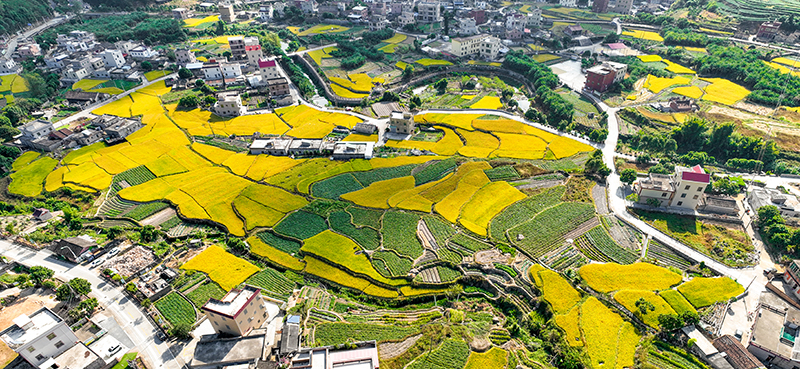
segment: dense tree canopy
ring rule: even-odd
[[[783,74],[778,70],[771,67],[764,63],[765,56],[758,50],[752,50],[746,51],[738,47],[710,45],[708,49],[709,55],[696,59],[694,64],[698,73],[704,76],[725,78],[744,86],[752,91],[746,98],[752,101],[774,107],[779,104],[790,106],[800,106],[800,78],[791,74]]]
[[[51,16],[53,11],[47,0],[3,0],[0,4],[0,34],[10,34],[30,24],[36,23],[40,21],[45,20]]]
[[[57,34],[70,32],[77,29],[93,32],[100,41],[114,42],[127,39],[143,41],[149,44],[162,44],[183,41],[187,40],[181,22],[172,18],[155,17],[143,12],[135,12],[124,15],[117,15],[91,19],[83,19],[75,18],[68,23],[47,30],[36,36],[36,40],[46,48],[54,44]]]

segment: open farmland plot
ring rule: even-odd
[[[702,98],[704,100],[712,101],[727,105],[732,105],[738,101],[744,99],[750,92],[746,88],[722,78],[703,78],[701,80],[712,83],[704,88],[705,94]]]
[[[483,353],[471,352],[468,358],[466,365],[464,369],[477,369],[500,368],[504,368],[506,365],[508,352],[497,347],[493,347],[488,351]]]
[[[483,187],[473,195],[471,199],[462,207],[459,222],[465,227],[471,231],[483,236],[487,236],[487,229],[492,218],[499,213],[505,208],[515,202],[526,198],[525,194],[510,185],[507,182],[500,181],[496,182],[491,182]]]
[[[562,315],[555,315],[554,320],[557,325],[565,331],[565,338],[570,345],[570,346],[577,347],[583,346],[582,335],[579,324],[580,318],[580,306],[575,306],[569,313]]]
[[[537,214],[543,210],[561,203],[561,197],[565,194],[566,186],[557,186],[545,190],[540,193],[511,205],[505,209],[492,220],[490,227],[490,236],[496,240],[506,240],[505,231],[533,218]]]
[[[507,231],[507,237],[510,242],[517,244],[530,254],[540,256],[558,247],[563,241],[563,236],[578,226],[594,217],[595,208],[592,204],[565,202],[544,210],[533,218]],[[518,240],[518,235],[523,235],[522,239]]]
[[[316,197],[326,198],[335,200],[339,198],[339,196],[343,194],[360,190],[364,188],[362,184],[357,181],[353,174],[349,173],[345,173],[313,184],[311,188],[311,194]]]
[[[262,288],[262,291],[268,291],[272,295],[276,295],[282,298],[287,298],[293,292],[296,287],[295,283],[287,278],[282,274],[274,269],[270,268],[266,268],[261,271],[253,275],[247,279],[246,283],[255,286]]]
[[[331,229],[337,232],[349,237],[365,249],[370,250],[374,250],[380,247],[380,236],[377,230],[367,227],[358,228],[353,224],[351,222],[351,217],[349,213],[342,211],[338,211],[330,214],[328,219]]]
[[[210,279],[219,284],[224,290],[228,291],[245,281],[249,276],[259,271],[258,267],[227,252],[219,246],[211,246],[181,266],[181,269],[202,271],[209,275]]]
[[[328,228],[325,219],[315,214],[303,211],[297,211],[288,216],[275,227],[275,231],[280,234],[298,239],[307,239],[316,235]]]
[[[401,257],[390,251],[378,251],[372,254],[373,264],[377,270],[387,277],[399,277],[407,275],[413,266],[413,261],[405,257]]]
[[[463,369],[469,356],[470,350],[466,342],[460,339],[450,339],[445,341],[437,348],[420,356],[407,366],[408,369]]]
[[[544,299],[549,303],[556,314],[567,314],[577,303],[581,301],[581,294],[576,290],[563,278],[558,274],[549,270],[543,270],[538,272],[539,277],[542,283],[539,287],[542,289]]]
[[[190,292],[186,295],[198,308],[203,306],[209,299],[215,299],[220,300],[225,296],[226,292],[220,286],[213,282],[205,282]]]
[[[591,360],[592,367],[597,369],[610,367],[619,368],[633,366],[633,354],[640,338],[635,332],[634,327],[604,305],[594,297],[590,297],[581,305],[581,314],[580,325],[585,337],[587,351]]]
[[[191,325],[195,323],[196,319],[196,313],[194,307],[183,297],[176,292],[171,292],[154,303],[154,305],[165,319],[170,322],[173,326],[180,324],[187,324]]]
[[[402,255],[415,259],[422,255],[423,249],[419,241],[415,236],[417,225],[420,219],[418,215],[411,213],[399,211],[387,211],[383,217],[383,225],[382,229],[383,235],[383,247],[393,249]]]
[[[606,264],[590,264],[582,267],[579,271],[580,276],[586,281],[589,286],[599,292],[606,293],[613,291],[629,289],[650,290],[664,290],[680,283],[682,279],[681,276],[667,269],[647,263],[638,263],[627,265],[621,265],[614,263]],[[641,276],[647,276],[645,279]]]
[[[696,277],[690,281],[679,286],[678,290],[694,307],[699,308],[711,305],[718,302],[723,302],[729,300],[730,298],[738,296],[744,292],[744,288],[735,281],[727,277],[708,278]]]
[[[665,300],[677,313],[691,312],[696,313],[696,309],[685,299],[681,293],[675,290],[667,290],[659,292],[659,296]]]
[[[339,285],[357,290],[369,295],[382,298],[395,298],[400,295],[397,291],[388,289],[374,284],[365,278],[354,276],[337,267],[331,265],[325,262],[307,255],[304,259],[306,263],[306,267],[304,271],[308,274],[330,281]]]
[[[278,247],[286,247],[295,245],[299,253],[300,243],[292,243],[266,232],[262,232],[256,236],[252,236],[247,239],[247,242],[250,246],[251,253],[270,261],[275,264],[285,268],[297,271],[304,270],[305,264],[296,257]],[[268,234],[280,241],[267,243],[260,236],[264,234]]]
[[[15,172],[10,176],[12,180],[8,187],[8,191],[13,194],[29,197],[36,197],[42,192],[45,180],[49,173],[52,172],[58,163],[56,160],[48,157],[44,157],[34,161]]]
[[[675,312],[667,302],[663,298],[651,291],[633,290],[623,290],[618,292],[614,295],[614,299],[621,304],[627,309],[633,313],[648,325],[656,329],[659,327],[658,316],[665,314],[675,314]],[[655,310],[643,312],[636,307],[636,303],[640,298],[652,304]]]
[[[401,341],[407,337],[417,334],[419,330],[417,327],[407,327],[390,325],[344,323],[337,322],[335,323],[327,323],[318,325],[315,330],[316,345],[335,345],[355,341],[374,340],[378,342],[394,342]]]
[[[388,285],[402,285],[408,283],[403,280],[390,280],[380,275],[374,268],[365,254],[361,253],[355,254],[362,249],[350,239],[327,230],[313,237],[306,240],[301,249],[304,254],[311,254],[321,259],[340,266],[356,274],[362,275],[380,283]]]

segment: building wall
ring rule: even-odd
[[[699,182],[683,180],[679,180],[676,186],[676,191],[670,206],[680,207],[690,209],[695,209],[703,196],[703,192],[707,184]]]
[[[767,350],[752,342],[749,342],[747,349],[749,351],[757,358],[764,363],[770,364],[783,369],[792,369],[796,368],[800,366],[800,362],[790,360],[773,352],[767,351]]]
[[[49,358],[57,356],[72,347],[79,341],[77,337],[67,325],[62,321],[52,329],[48,331],[38,338],[19,348],[17,352],[28,362],[37,367]],[[56,347],[57,344],[61,347]]]
[[[660,200],[660,206],[668,206],[669,202],[672,197],[672,193],[667,191],[661,191],[649,189],[644,189],[638,186],[638,194],[640,198],[639,203],[646,203],[648,198],[654,198]]]
[[[603,92],[607,90],[609,86],[614,82],[615,73],[601,74],[589,72],[586,78],[586,86],[594,90],[599,92]]]

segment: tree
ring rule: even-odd
[[[139,230],[140,235],[140,239],[144,242],[153,242],[158,238],[159,234],[158,230],[154,226],[150,225],[145,225]]]
[[[646,200],[646,204],[654,208],[659,207],[661,204],[659,200],[654,198],[649,198]]]
[[[197,95],[192,94],[183,97],[179,100],[178,105],[179,107],[190,108],[194,108],[198,106],[199,102]]]
[[[614,32],[612,32],[605,36],[603,43],[615,43],[619,41],[619,35]]]
[[[70,300],[73,296],[72,290],[68,284],[61,284],[56,290],[56,299],[60,301],[65,301]]]
[[[29,272],[31,280],[33,280],[36,285],[41,285],[43,281],[52,278],[54,274],[54,271],[48,268],[41,266],[34,266],[30,268]]]
[[[225,23],[221,20],[217,22],[215,30],[215,33],[217,36],[221,36],[225,34]]]
[[[757,211],[758,217],[758,225],[763,228],[768,227],[774,224],[783,224],[785,220],[781,217],[780,210],[775,206],[773,205],[761,206]]]
[[[154,70],[153,69],[153,64],[149,61],[144,61],[141,63],[141,67],[146,71]]]
[[[682,328],[684,324],[683,320],[678,316],[674,314],[661,314],[658,318],[659,324],[663,330],[668,331],[673,331]]]
[[[680,312],[679,316],[685,325],[692,325],[697,324],[700,322],[700,318],[698,314],[695,312],[689,311],[685,311],[681,313]]]
[[[655,306],[650,302],[646,300],[642,297],[640,297],[635,303],[635,304],[640,314],[645,315],[649,312],[651,312],[655,310]]]
[[[440,94],[442,94],[446,92],[447,84],[448,84],[446,79],[443,78],[434,83],[433,87],[438,90]]]
[[[247,244],[242,240],[238,238],[232,237],[231,237],[226,240],[226,246],[227,246],[232,249],[240,252],[244,252],[248,251]]]
[[[123,229],[121,227],[117,226],[113,226],[106,229],[106,232],[107,238],[112,240],[117,238],[118,237],[123,233]]]
[[[624,183],[626,183],[629,187],[637,178],[637,174],[635,170],[630,168],[625,168],[627,169],[623,169],[620,173],[620,180]]]
[[[79,295],[85,296],[89,294],[92,290],[91,285],[86,279],[78,278],[72,278],[68,283],[72,288],[73,291]]]
[[[125,290],[130,293],[135,293],[139,290],[133,282],[128,282],[125,287]]]
[[[414,72],[414,67],[411,65],[407,65],[404,69],[402,74],[402,78],[405,80],[410,79]]]
[[[184,79],[188,79],[193,77],[193,73],[189,70],[187,68],[181,67],[178,71],[179,78]]]
[[[170,335],[171,335],[178,338],[189,338],[189,333],[191,329],[191,325],[187,323],[178,323],[173,326],[170,330]]]
[[[631,193],[630,195],[626,196],[626,200],[632,202],[639,202],[639,195],[636,193]]]
[[[591,174],[596,175],[602,178],[606,177],[612,172],[606,165],[603,161],[603,157],[602,151],[598,149],[593,152],[589,160],[585,163],[585,167],[584,169],[587,174]]]

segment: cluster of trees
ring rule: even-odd
[[[664,44],[669,45],[695,46],[702,47],[706,46],[709,42],[709,38],[705,34],[694,31],[690,29],[684,29],[669,27],[663,32]]]
[[[48,0],[4,0],[0,7],[0,34],[12,34],[18,30],[26,27],[29,23],[33,24],[47,19],[52,15],[53,11]]]
[[[743,178],[739,177],[727,176],[713,182],[711,187],[711,192],[719,194],[729,195],[732,196],[740,193],[744,191],[746,187],[746,184]]]
[[[108,8],[118,10],[130,10],[150,5],[156,1],[153,0],[84,0],[84,2],[88,3],[94,8],[101,9]]]
[[[699,323],[700,319],[697,313],[686,311],[679,314],[662,314],[658,316],[658,321],[661,328],[666,331],[674,331],[689,325],[695,324]]]
[[[611,169],[607,167],[603,160],[603,155],[601,150],[597,149],[591,155],[589,159],[584,165],[584,169],[585,173],[603,178],[607,177],[611,173]]]
[[[41,108],[43,102],[37,98],[17,98],[13,103],[0,110],[0,139],[9,140],[21,132],[15,128],[21,125],[30,118],[30,113]]]
[[[529,56],[517,51],[512,51],[507,56],[503,63],[503,67],[521,74],[533,82],[534,88],[536,88],[536,102],[541,106],[545,113],[544,115],[540,115],[536,118],[542,118],[542,122],[562,130],[568,129],[571,125],[574,112],[574,106],[561,96],[553,91],[560,83],[558,78],[546,65],[536,62]],[[533,117],[537,114],[533,112],[525,115]]]
[[[203,95],[194,94],[190,94],[180,98],[178,105],[179,107],[191,109],[198,106],[206,107],[213,106],[217,101],[215,94],[217,90],[208,85],[201,79],[195,80],[195,85]],[[185,76],[187,71],[190,76],[191,72],[184,68],[179,69],[179,76]]]
[[[34,38],[44,49],[48,49],[55,44],[56,35],[60,33],[64,34],[77,29],[93,32],[100,41],[114,42],[129,39],[143,41],[149,44],[164,44],[185,41],[187,36],[183,29],[181,22],[173,18],[155,17],[143,12],[135,12],[124,15],[115,15],[91,19],[74,18],[68,23],[46,30]]]
[[[757,210],[758,218],[757,223],[759,227],[762,238],[768,240],[771,245],[781,250],[791,253],[795,251],[800,243],[800,230],[795,230],[785,225],[785,221],[781,215],[779,209],[773,205],[763,206]]]
[[[365,63],[367,59],[374,61],[380,61],[385,58],[385,54],[376,47],[382,40],[390,38],[394,35],[394,31],[390,29],[386,29],[378,31],[367,32],[362,35],[361,39],[352,41],[345,38],[345,36],[332,34],[318,35],[313,38],[323,40],[335,40],[338,45],[338,50],[331,52],[331,56],[344,58],[341,64],[344,69],[352,70],[361,66]]]
[[[710,122],[696,117],[687,120],[667,134],[663,134],[646,130],[641,130],[635,135],[625,138],[626,143],[636,150],[662,154],[685,164],[691,165],[717,163],[723,163],[727,166],[743,170],[770,169],[775,164],[779,151],[774,141],[766,141],[758,137],[744,136],[734,132],[735,127],[734,123],[727,123],[717,124],[712,127]],[[649,120],[634,110],[628,109],[619,112],[621,116],[626,119],[631,120],[638,125],[650,124]],[[676,156],[677,152],[684,155]]]
[[[708,50],[709,54],[695,60],[694,66],[699,74],[710,76],[720,76],[742,85],[753,91],[746,97],[753,102],[770,106],[784,105],[796,107],[800,105],[800,78],[789,73],[784,74],[762,62],[769,58],[763,52],[754,49],[746,51],[738,47],[730,46],[709,45]]]

